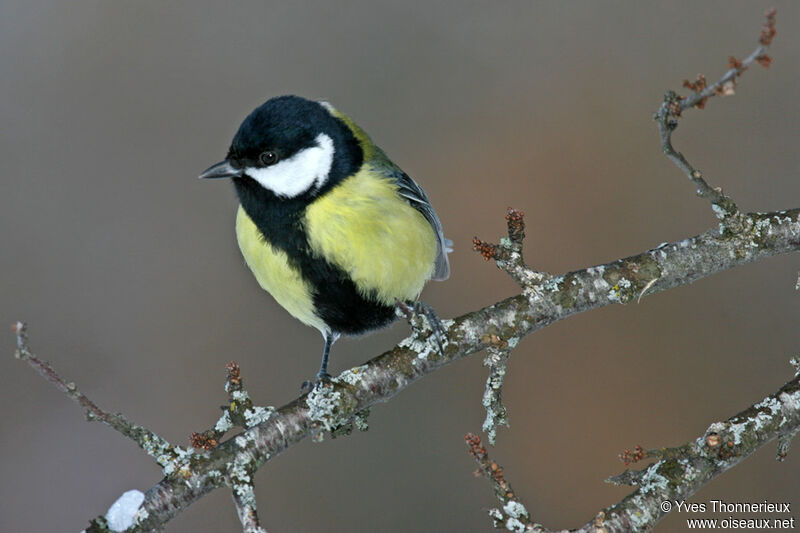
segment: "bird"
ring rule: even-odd
[[[417,300],[427,280],[446,280],[451,272],[448,257],[453,242],[444,237],[441,221],[423,189],[385,154],[354,121],[327,102],[288,95],[271,98],[246,116],[233,138],[225,159],[209,167],[199,177],[203,179],[231,179],[239,201],[235,226],[238,247],[258,283],[291,315],[321,332],[324,342],[321,364],[314,383],[315,388],[331,380],[327,370],[331,345],[342,336],[358,336],[387,326],[397,317],[396,309],[422,311],[432,325],[441,349],[441,323],[430,307]]]

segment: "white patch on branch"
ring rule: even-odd
[[[144,493],[138,490],[130,490],[122,494],[109,508],[105,516],[109,528],[113,531],[124,531],[133,525],[138,511],[144,501],[145,497]]]

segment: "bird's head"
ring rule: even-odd
[[[201,174],[199,178],[232,178],[238,187],[259,187],[271,196],[281,199],[313,198],[358,170],[362,164],[363,154],[358,142],[350,128],[332,113],[329,105],[295,96],[282,96],[271,99],[256,109],[243,121],[234,137],[226,159],[212,166]]]

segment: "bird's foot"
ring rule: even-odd
[[[397,301],[396,305],[400,312],[405,316],[415,333],[418,333],[424,330],[424,324],[414,319],[420,316],[425,318],[432,333],[439,349],[440,353],[444,354],[443,344],[446,338],[444,325],[433,308],[429,305],[420,301],[407,302]]]
[[[326,372],[321,372],[317,374],[317,375],[313,383],[309,380],[304,381],[301,385],[301,392],[305,393],[309,392],[313,389],[318,389],[324,386],[332,381],[332,376]]]

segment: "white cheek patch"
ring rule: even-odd
[[[299,151],[291,157],[272,166],[260,168],[252,167],[245,169],[245,174],[256,180],[265,188],[280,196],[288,198],[295,197],[313,188],[318,189],[324,185],[328,179],[334,157],[334,147],[332,139],[327,134],[319,134],[315,140],[316,145]]]

